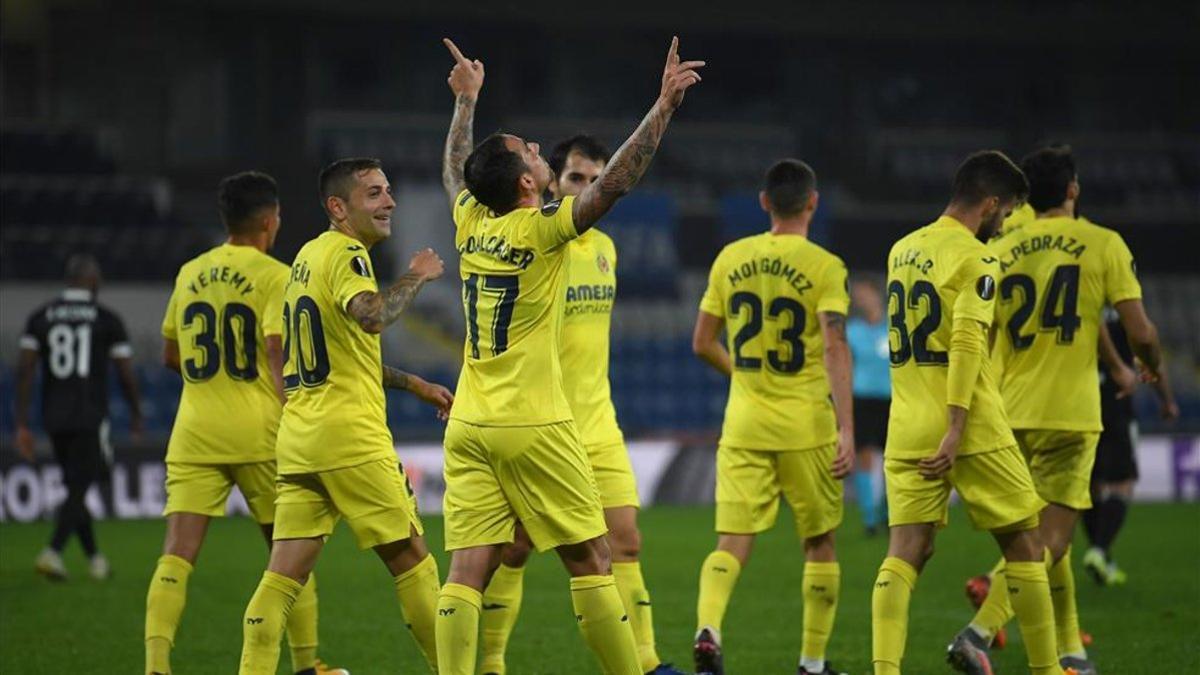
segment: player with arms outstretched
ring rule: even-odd
[[[701,359],[732,380],[717,457],[717,546],[701,567],[694,660],[697,673],[723,674],[720,626],[739,575],[747,563],[757,534],[774,527],[781,494],[792,506],[797,534],[803,541],[806,561],[803,582],[804,618],[799,675],[837,673],[825,657],[836,613],[841,581],[833,534],[843,517],[843,479],[853,467],[854,449],[850,353],[845,331],[849,303],[847,271],[841,259],[808,239],[809,226],[818,203],[815,172],[802,161],[786,158],[767,170],[759,203],[770,216],[771,231],[738,240],[725,247],[713,264],[694,330],[693,349]],[[728,349],[719,341],[722,330],[727,333]]]
[[[627,675],[644,672],[612,570],[602,502],[564,387],[565,376],[559,353],[570,242],[589,230],[642,177],[687,89],[699,82],[699,61],[681,62],[676,38],[670,46],[659,97],[642,122],[599,175],[578,195],[543,204],[542,196],[554,178],[536,143],[508,134],[493,134],[472,149],[472,119],[483,76],[483,63],[466,59],[452,42],[445,40],[456,62],[448,80],[456,99],[443,168],[443,181],[454,213],[467,332],[463,367],[446,436],[446,546],[452,553],[451,569],[438,605],[439,672],[443,675],[474,675],[482,596],[503,544],[513,542],[516,523],[520,520],[537,550],[555,549],[571,577],[571,595],[581,633],[606,672]]]
[[[244,172],[224,178],[218,188],[218,210],[228,233],[227,241],[185,263],[179,271],[163,322],[164,364],[184,377],[183,391],[167,450],[166,508],[167,528],[162,555],[151,578],[146,602],[145,645],[147,673],[171,673],[170,656],[186,602],[188,585],[211,519],[225,515],[227,498],[236,484],[270,546],[275,514],[275,440],[284,400],[283,381],[282,302],[287,266],[268,255],[281,225],[277,186],[273,178],[260,172]],[[297,599],[286,627],[294,671],[307,675],[345,672],[327,669],[317,658],[317,600],[314,579],[310,579]]]
[[[454,397],[444,388],[382,364],[379,333],[398,319],[422,286],[443,273],[442,260],[429,248],[414,255],[405,274],[387,290],[379,291],[368,249],[390,236],[394,199],[378,159],[340,159],[322,170],[318,187],[331,227],[300,249],[291,267],[282,298],[284,385],[288,393],[275,447],[278,469],[274,542],[267,570],[246,609],[240,672],[244,675],[275,674],[282,631],[338,518],[346,520],[361,549],[372,548],[390,572],[405,620],[431,668],[435,662],[434,616],[439,580],[436,562],[427,549],[413,493],[397,457],[386,419],[384,387],[406,389],[446,414]]]
[[[951,489],[958,491],[975,528],[992,532],[1008,563],[1008,579],[1032,671],[1036,675],[1063,673],[1056,658],[1049,586],[1037,524],[1041,503],[1008,422],[987,353],[988,333],[994,317],[999,267],[995,255],[980,241],[992,236],[1012,209],[1024,199],[1029,187],[1021,171],[1002,152],[982,151],[968,157],[955,174],[952,199],[939,220],[904,236],[888,254],[888,302],[893,395],[885,451],[885,471],[890,532],[889,551],[879,570],[872,597],[873,664],[876,675],[899,674],[907,637],[909,604],[917,577],[932,553],[936,529],[947,524]]]
[[[1080,193],[1076,164],[1068,147],[1052,146],[1031,153],[1021,162],[1030,184],[1030,203],[1037,217],[1008,229],[988,245],[1000,266],[995,352],[1003,363],[1000,388],[1015,434],[1031,470],[1038,493],[1047,504],[1041,515],[1040,531],[1051,558],[1049,565],[1059,654],[1062,664],[1084,673],[1095,672],[1080,638],[1069,549],[1080,510],[1091,508],[1090,481],[1102,424],[1097,359],[1102,310],[1107,303],[1115,308],[1145,381],[1158,380],[1163,364],[1156,330],[1144,311],[1133,256],[1119,234],[1075,216],[1075,203]],[[1012,616],[1007,584],[993,582],[986,602],[955,643],[970,639],[981,649]]]
[[[636,640],[643,671],[660,675],[680,673],[660,660],[656,650],[650,597],[644,583],[639,560],[641,536],[636,523],[639,503],[636,480],[611,398],[608,374],[611,313],[615,301],[617,256],[615,245],[608,235],[594,227],[569,243],[565,305],[560,354],[566,395],[594,473],[607,525],[613,575]],[[527,533],[518,525],[513,543],[503,546],[500,565],[483,595],[481,659],[478,670],[484,675],[503,675],[505,650],[522,602],[524,567],[533,548]],[[610,157],[608,150],[592,136],[578,135],[557,143],[548,160],[553,178],[548,190],[555,199],[578,195],[599,177]]]

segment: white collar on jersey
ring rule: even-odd
[[[93,298],[93,295],[91,291],[87,289],[77,288],[65,288],[61,294],[61,298],[68,301],[91,302]]]

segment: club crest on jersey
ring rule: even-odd
[[[597,255],[596,262],[597,266],[601,273],[606,275],[610,273],[611,267],[609,262],[602,252]]]
[[[994,278],[990,275],[983,275],[978,280],[976,284],[976,291],[980,298],[984,300],[990,300],[994,297],[996,288]]]
[[[540,211],[543,216],[551,216],[555,214],[561,206],[562,200],[558,199],[547,203],[541,207]]]
[[[356,256],[351,259],[350,264],[351,269],[357,274],[367,278],[371,278],[371,274],[369,266],[365,258],[361,256]]]

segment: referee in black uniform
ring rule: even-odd
[[[108,561],[98,550],[85,497],[90,485],[108,477],[113,456],[108,440],[108,359],[116,363],[122,389],[131,409],[133,432],[140,433],[143,421],[132,363],[132,351],[124,324],[115,313],[95,301],[101,277],[99,265],[91,255],[78,254],[67,261],[66,286],[61,295],[32,312],[21,337],[17,372],[16,403],[17,448],[28,461],[34,459],[34,435],[29,426],[29,413],[35,372],[39,363],[42,376],[42,424],[51,439],[55,456],[62,469],[68,495],[58,510],[51,540],[35,561],[35,570],[54,580],[65,580],[68,576],[60,554],[71,534],[77,534],[90,563],[89,572],[95,579],[106,579],[110,572]]]

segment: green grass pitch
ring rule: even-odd
[[[89,580],[76,544],[68,549],[72,581],[55,585],[34,576],[31,561],[48,536],[49,524],[0,526],[0,673],[138,673],[141,667],[145,585],[160,549],[163,521],[100,522],[97,536],[114,565],[115,577],[105,584]],[[1097,639],[1090,652],[1103,673],[1197,673],[1200,666],[1200,505],[1135,505],[1118,545],[1119,559],[1130,575],[1129,585],[1114,589],[1098,589],[1075,563],[1082,623]],[[324,659],[359,674],[424,672],[415,647],[406,634],[387,573],[371,553],[358,552],[349,533],[340,527],[318,564],[322,653]],[[172,660],[177,673],[234,673],[240,650],[242,613],[265,564],[265,548],[255,527],[245,519],[215,521],[190,584],[188,603]],[[794,672],[800,638],[802,558],[788,523],[783,522],[761,538],[731,604],[724,630],[727,670],[734,675]],[[714,544],[711,508],[657,507],[643,512],[644,573],[653,598],[660,653],[665,659],[689,667],[699,563]],[[912,607],[905,669],[910,673],[947,673],[942,654],[947,641],[971,616],[962,591],[966,577],[988,569],[997,555],[990,538],[969,528],[964,513],[957,509],[938,541],[937,553],[920,580]],[[510,645],[509,668],[513,674],[597,672],[574,625],[565,575],[553,555],[541,555],[530,562],[522,614]],[[829,655],[835,664],[857,675],[870,672],[870,589],[887,543],[864,537],[850,511],[838,544],[842,570],[841,603]],[[998,672],[1027,672],[1018,638],[995,657]],[[425,519],[431,546],[441,546],[441,519]],[[279,673],[289,672],[285,646]],[[446,556],[438,553],[442,574],[447,570]]]

